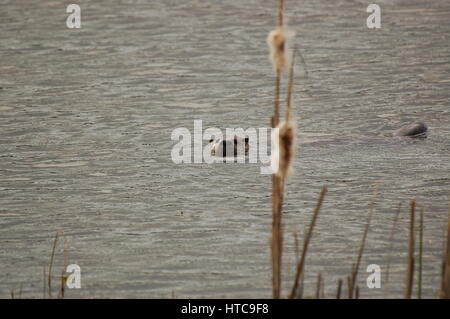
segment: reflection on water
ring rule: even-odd
[[[120,1],[113,3],[103,1],[78,1],[82,11],[82,29],[69,31],[65,26],[65,5],[61,2],[6,1],[0,12],[0,75],[0,274],[0,297],[6,298],[23,283],[23,297],[40,297],[42,292],[42,267],[49,264],[54,233],[59,230],[65,233],[68,260],[81,266],[82,289],[67,291],[68,297],[200,297],[270,297],[269,237],[271,225],[270,176],[259,174],[260,164],[174,164],[170,159],[172,129],[179,127],[192,128],[193,120],[203,120],[203,127],[266,127],[269,122],[274,82],[265,40],[275,21],[274,9],[263,1]],[[382,9],[382,29],[366,29],[365,2],[340,0],[335,2],[319,1],[287,2],[287,20],[308,67],[308,76],[299,64],[296,68],[295,101],[299,139],[294,166],[296,170],[287,183],[285,203],[285,289],[292,281],[295,258],[292,232],[303,234],[322,185],[328,185],[329,191],[313,237],[306,267],[306,294],[313,292],[318,272],[323,274],[328,297],[334,295],[337,279],[348,275],[359,245],[370,205],[374,201],[375,213],[359,278],[361,297],[381,297],[385,291],[365,288],[365,268],[375,262],[384,270],[391,255],[390,296],[402,296],[406,265],[407,207],[412,198],[425,210],[424,296],[436,295],[450,183],[449,38],[450,7],[446,0],[424,4],[419,1],[378,1]],[[403,123],[418,119],[425,121],[431,129],[428,140],[393,139],[390,134]],[[391,250],[389,236],[399,202],[403,208]],[[60,246],[54,268],[60,271],[64,262]]]

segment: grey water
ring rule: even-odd
[[[10,298],[11,291],[26,298],[43,297],[44,267],[48,270],[55,233],[60,232],[53,268],[53,298],[57,295],[60,274],[66,264],[78,264],[81,269],[81,289],[65,289],[68,298],[186,298],[190,297],[271,298],[271,272],[269,242],[271,229],[271,176],[260,174],[260,164],[175,164],[171,157],[173,129],[184,127],[192,131],[195,120],[203,120],[203,128],[257,128],[269,126],[275,81],[265,38],[275,24],[275,1],[170,0],[76,1],[81,9],[81,29],[67,29],[66,1],[0,0],[0,298]],[[361,298],[402,297],[404,289],[410,200],[417,200],[418,212],[424,210],[423,297],[437,297],[450,190],[450,2],[446,0],[425,1],[381,0],[381,29],[367,28],[367,1],[353,0],[286,1],[286,23],[292,35],[290,47],[296,46],[304,61],[298,57],[295,69],[294,101],[297,142],[293,170],[287,181],[284,208],[283,294],[292,286],[296,258],[294,233],[301,241],[323,184],[329,189],[313,235],[306,265],[305,296],[314,296],[317,274],[324,276],[326,298],[335,296],[337,279],[346,279],[356,258],[369,211],[374,211],[358,279]],[[422,119],[429,127],[428,139],[392,138],[392,132],[405,123]],[[382,289],[367,288],[367,265],[380,265]],[[400,204],[400,215],[391,241],[394,220]]]

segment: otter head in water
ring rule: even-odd
[[[218,139],[210,139],[209,143],[211,151],[211,155],[221,157],[234,156],[235,158],[238,154],[241,155],[242,151],[243,150],[245,154],[242,155],[247,155],[249,148],[249,138],[247,137],[243,138],[236,136],[234,138],[230,139],[216,138]]]
[[[428,130],[428,128],[426,124],[422,122],[418,121],[415,122],[407,125],[405,125],[395,131],[393,135],[396,136],[405,137],[403,136],[412,137],[426,137]]]

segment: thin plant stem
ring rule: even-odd
[[[336,295],[336,299],[340,299],[341,295],[342,288],[343,282],[344,281],[340,278],[338,281],[337,291]]]
[[[423,238],[424,216],[424,212],[422,208],[420,211],[420,216],[419,225],[420,223],[419,230],[419,246],[418,267],[418,275],[417,294],[417,298],[420,299],[422,298],[422,277],[423,257]]]
[[[287,123],[290,119],[292,99],[293,85],[294,74],[295,56],[296,50],[294,50],[292,55],[292,59],[290,67],[288,85],[288,91],[286,101],[285,120]]]
[[[443,257],[442,266],[441,289],[440,294],[440,298],[443,299],[450,299],[450,204],[449,207],[448,219],[447,228],[447,235],[445,249]]]
[[[401,202],[400,202],[397,210],[395,216],[391,232],[389,239],[389,243],[387,263],[386,276],[386,281],[385,286],[384,297],[386,298],[389,292],[389,278],[390,272],[391,256],[394,239],[396,228],[397,230],[397,224],[399,217],[401,209]]]
[[[405,299],[411,299],[413,287],[414,275],[414,261],[415,239],[415,212],[416,202],[411,200],[410,223],[409,241],[408,250],[407,268],[406,277]]]
[[[51,299],[52,295],[51,283],[52,275],[52,269],[54,258],[56,247],[58,239],[58,231],[55,236],[52,252],[51,257],[49,269],[48,280],[49,296]]]
[[[357,277],[359,270],[359,268],[364,250],[367,237],[374,209],[372,207],[369,212],[369,214],[366,225],[363,235],[360,247],[357,258],[356,264],[353,265],[352,274],[350,278],[349,295],[349,299],[353,298],[355,286],[356,286]]]
[[[319,273],[317,279],[316,288],[316,292],[315,297],[316,299],[320,299],[321,295],[320,294],[322,282],[322,277],[321,273]]]
[[[297,266],[297,269],[293,287],[292,288],[289,297],[291,299],[295,298],[299,284],[299,280],[303,272],[304,267],[306,259],[306,256],[310,240],[311,240],[313,230],[317,220],[325,195],[328,187],[324,186],[321,192],[315,209],[313,215],[308,231],[305,234],[305,238],[302,252],[300,260]]]

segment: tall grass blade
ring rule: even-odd
[[[51,282],[52,280],[52,270],[54,258],[56,248],[58,239],[58,231],[55,236],[54,242],[52,250],[51,258],[50,262],[48,278],[48,287],[49,291],[48,291],[50,299],[52,296]]]
[[[389,240],[388,256],[386,264],[387,264],[386,274],[385,285],[384,297],[386,298],[388,296],[389,292],[389,285],[391,257],[392,249],[394,241],[394,236],[396,232],[397,226],[397,224],[399,217],[401,209],[401,202],[400,202],[394,218],[393,224]]]
[[[302,252],[300,260],[297,266],[296,274],[293,286],[290,293],[289,298],[295,298],[299,284],[299,280],[303,273],[304,266],[309,243],[311,239],[313,230],[323,202],[328,187],[324,186],[321,191],[316,207],[314,211],[310,225],[308,230],[305,234],[305,238]]]
[[[450,207],[449,205],[448,223],[447,227],[447,231],[446,246],[443,258],[442,267],[441,287],[440,296],[441,299],[450,299]]]
[[[338,283],[336,297],[336,299],[340,299],[341,297],[342,289],[343,281],[344,280],[340,279],[339,278]]]
[[[369,214],[363,235],[357,258],[357,260],[355,264],[353,264],[351,277],[350,278],[349,294],[349,298],[352,299],[354,295],[355,286],[356,286],[357,277],[359,270],[359,268],[364,250],[367,237],[372,217],[374,209],[372,207],[369,212]]]
[[[410,220],[409,239],[408,252],[407,267],[406,278],[405,299],[411,299],[413,287],[414,275],[414,262],[415,240],[415,211],[416,203],[413,199],[411,202]]]
[[[420,299],[422,298],[422,277],[423,257],[423,239],[424,219],[424,213],[423,209],[420,210],[419,231],[419,246],[418,267],[418,275],[417,294],[417,298]]]

